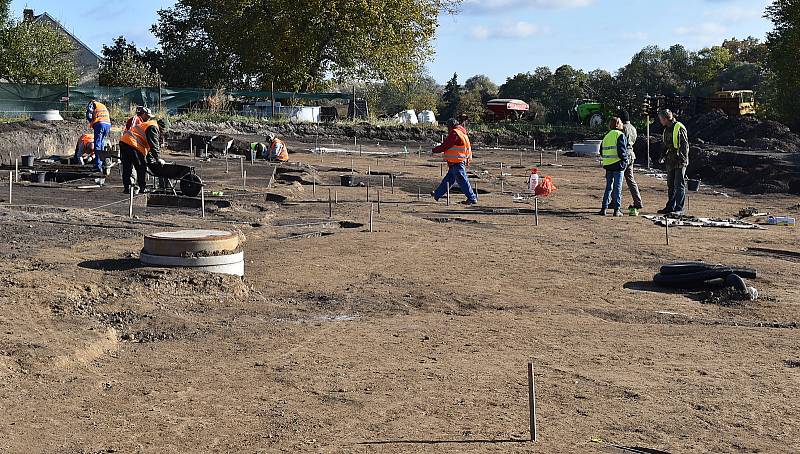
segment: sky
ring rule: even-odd
[[[460,14],[442,16],[435,43],[436,57],[428,65],[429,73],[442,84],[458,72],[461,82],[472,75],[485,74],[499,84],[516,73],[531,71],[540,66],[557,67],[565,63],[587,71],[599,68],[614,71],[628,63],[633,55],[647,45],[669,46],[673,44],[681,44],[692,50],[720,43],[726,38],[754,36],[762,40],[772,26],[763,16],[764,9],[772,0],[670,0],[662,2],[651,0],[464,0]],[[48,12],[97,52],[116,37],[122,35],[141,47],[155,47],[157,43],[149,28],[157,19],[156,11],[175,3],[167,0],[13,0],[12,11],[20,17],[24,7],[33,8],[37,14]]]

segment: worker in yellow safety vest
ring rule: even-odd
[[[473,205],[477,203],[477,197],[471,186],[466,170],[473,158],[471,142],[465,128],[455,119],[450,119],[447,123],[449,131],[448,137],[443,143],[432,150],[433,154],[442,153],[444,161],[448,164],[448,172],[436,190],[431,194],[435,201],[445,196],[448,191],[454,184],[458,184],[467,199],[462,203],[466,205]]]
[[[120,142],[120,151],[122,163],[122,175],[124,191],[128,194],[131,189],[133,168],[136,170],[137,184],[136,192],[147,192],[146,183],[146,173],[149,166],[157,176],[161,173],[159,169],[165,165],[165,161],[159,157],[161,137],[169,128],[169,123],[168,119],[153,120],[147,115],[143,123],[133,126],[130,130],[123,132]]]
[[[623,123],[620,118],[616,117],[610,121],[609,126],[610,131],[606,135],[603,140],[601,146],[602,165],[606,172],[606,185],[602,203],[602,208],[598,214],[602,216],[606,216],[608,208],[614,209],[613,216],[618,217],[623,216],[621,209],[622,201],[622,185],[623,173],[627,166],[628,162],[628,155],[627,157],[628,146]]]
[[[664,152],[663,159],[666,166],[669,198],[665,208],[657,212],[660,214],[670,214],[676,216],[683,215],[687,186],[686,172],[689,162],[689,141],[687,128],[675,118],[674,114],[668,109],[659,112],[659,119],[664,129],[663,134]]]
[[[94,132],[94,144],[93,148],[95,152],[95,170],[103,173],[103,163],[99,156],[99,151],[103,150],[105,146],[105,140],[109,137],[111,129],[111,123],[110,112],[106,105],[96,100],[93,100],[87,104],[86,118]]]
[[[288,150],[285,143],[280,139],[278,139],[276,134],[270,133],[266,136],[267,144],[267,154],[266,158],[271,161],[276,161],[285,162],[289,160]]]

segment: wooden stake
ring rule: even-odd
[[[193,161],[194,159],[194,150],[193,143],[193,139],[190,135],[190,152],[192,159]]]
[[[534,197],[535,217],[535,225],[538,226],[539,226],[539,214],[538,201],[538,197]]]
[[[246,169],[243,174],[243,189],[247,190],[246,189],[246,185],[247,175]]]
[[[9,205],[12,205],[13,185],[13,172],[9,171],[9,184],[8,201]]]
[[[384,189],[385,189],[385,175],[382,175],[381,180],[381,188]]]
[[[380,214],[381,212],[381,192],[379,189],[377,192],[377,213]]]
[[[133,207],[134,195],[134,191],[132,187],[130,187],[129,209],[129,218],[133,219]]]
[[[394,186],[394,175],[391,175],[390,178],[391,189],[391,193],[393,194],[395,193]]]
[[[355,159],[351,159],[351,174],[354,174],[355,173],[354,160]]]
[[[312,174],[312,195],[316,196],[316,172],[315,172],[313,173]]]
[[[373,231],[373,218],[374,204],[370,204],[369,223],[369,232],[372,233]]]
[[[543,151],[540,151],[540,160],[539,165],[540,167],[543,166]]]
[[[205,218],[205,190],[203,189],[201,189],[201,208],[202,218]]]
[[[366,181],[366,201],[369,202],[370,202],[370,181],[369,177]]]
[[[450,185],[448,182],[447,187],[447,194],[446,205],[449,206],[450,206]]]
[[[418,191],[417,200],[420,201],[421,201],[421,188],[422,187],[418,186]]]
[[[14,178],[15,182],[19,183],[19,158],[18,158],[16,159],[15,160],[15,169]]]
[[[328,206],[329,204],[329,218],[332,218],[333,214],[333,206],[332,195],[332,191],[333,190],[329,189]]]
[[[243,179],[244,179],[245,172],[244,169],[244,156],[240,157],[240,172]]]
[[[537,440],[536,406],[535,389],[535,381],[532,363],[528,362],[528,382],[529,404],[530,428],[530,434],[531,442],[536,442]]]
[[[205,151],[204,158],[208,158],[208,143],[206,143],[205,146]]]
[[[440,176],[444,177],[444,164],[442,163],[440,163]]]

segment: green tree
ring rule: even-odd
[[[564,65],[556,69],[553,74],[552,83],[553,88],[550,94],[549,98],[545,104],[549,111],[551,120],[555,122],[565,122],[569,121],[577,99],[586,97],[586,92],[585,87],[588,80],[586,73],[581,70],[577,70],[569,65]]]
[[[439,14],[459,3],[442,0],[340,0],[332,3],[308,0],[180,0],[176,5],[159,13],[160,21],[155,30],[166,55],[184,56],[193,48],[210,49],[209,58],[225,60],[233,71],[225,75],[231,85],[265,88],[273,81],[282,89],[313,90],[323,85],[329,76],[337,80],[374,79],[395,82],[407,82],[420,72],[425,63],[433,54],[431,43],[438,25]],[[191,33],[175,33],[181,29]],[[188,47],[187,40],[195,45]]]
[[[441,95],[441,87],[430,76],[422,74],[417,76],[415,80],[411,82],[403,84],[382,83],[376,84],[374,88],[378,94],[373,108],[385,115],[393,115],[403,110],[409,109],[413,109],[419,112],[427,110],[437,111],[437,105]]]
[[[693,87],[692,94],[702,96],[709,96],[718,90],[717,80],[721,72],[731,64],[733,60],[730,51],[720,46],[713,46],[715,47],[705,48],[693,55],[691,70]]]
[[[464,114],[468,115],[471,123],[483,123],[486,113],[485,105],[482,99],[482,95],[480,89],[476,87],[472,88],[474,89],[468,90],[461,94],[455,112],[457,115]]]
[[[444,88],[439,109],[440,114],[442,121],[455,117],[458,113],[457,109],[459,105],[461,96],[461,87],[458,82],[458,75],[454,74],[452,78],[447,83]]]
[[[10,19],[10,6],[11,0],[0,0],[0,29],[5,29]]]
[[[487,75],[477,75],[465,80],[464,89],[468,91],[478,90],[481,96],[481,99],[484,104],[492,99],[496,98],[498,95],[498,87]]]
[[[775,0],[767,9],[766,15],[774,24],[774,30],[767,35],[767,46],[769,50],[769,66],[774,74],[772,81],[774,92],[780,94],[771,100],[773,110],[780,120],[788,125],[795,131],[800,131],[800,118],[797,114],[798,99],[800,99],[800,44],[800,0]]]
[[[14,83],[41,84],[57,84],[74,83],[78,80],[74,61],[74,48],[68,37],[47,24],[28,21],[13,21],[8,28],[3,29],[0,33],[0,77]]]
[[[762,42],[758,39],[753,37],[749,37],[741,40],[735,38],[727,39],[722,43],[722,47],[728,50],[735,62],[750,63],[765,66],[767,62],[769,54],[769,50],[766,44]]]
[[[159,74],[145,61],[143,53],[132,43],[128,43],[124,37],[117,37],[111,46],[104,45],[102,50],[103,60],[99,73],[99,82],[101,86],[157,87],[160,82]]]

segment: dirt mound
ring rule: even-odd
[[[202,143],[204,139],[213,135],[225,135],[215,140],[221,143],[226,142],[235,136],[264,136],[270,131],[284,137],[310,139],[318,138],[322,141],[330,139],[352,139],[387,142],[435,144],[440,142],[442,136],[447,131],[442,127],[396,125],[392,126],[373,125],[369,123],[349,124],[288,124],[273,125],[258,121],[243,122],[239,121],[230,121],[218,123],[188,120],[179,120],[173,123],[174,133],[168,135],[169,140],[180,139],[186,142],[191,134],[196,145]],[[532,146],[535,140],[537,144],[552,147],[565,147],[585,138],[585,134],[554,132],[533,134],[526,132],[498,129],[486,132],[471,132],[472,142],[478,144],[508,146]]]
[[[78,120],[69,120],[61,122],[43,122],[30,120],[26,121],[0,124],[0,162],[8,164],[10,159],[12,166],[15,159],[23,155],[37,155],[41,157],[53,155],[61,155],[72,154],[78,139],[86,127],[86,123]]]
[[[732,117],[719,110],[716,110],[694,118],[686,123],[692,140],[726,146],[735,146],[757,150],[764,150],[791,153],[800,152],[800,136],[794,133],[786,126],[773,121],[763,121],[754,117]]]

